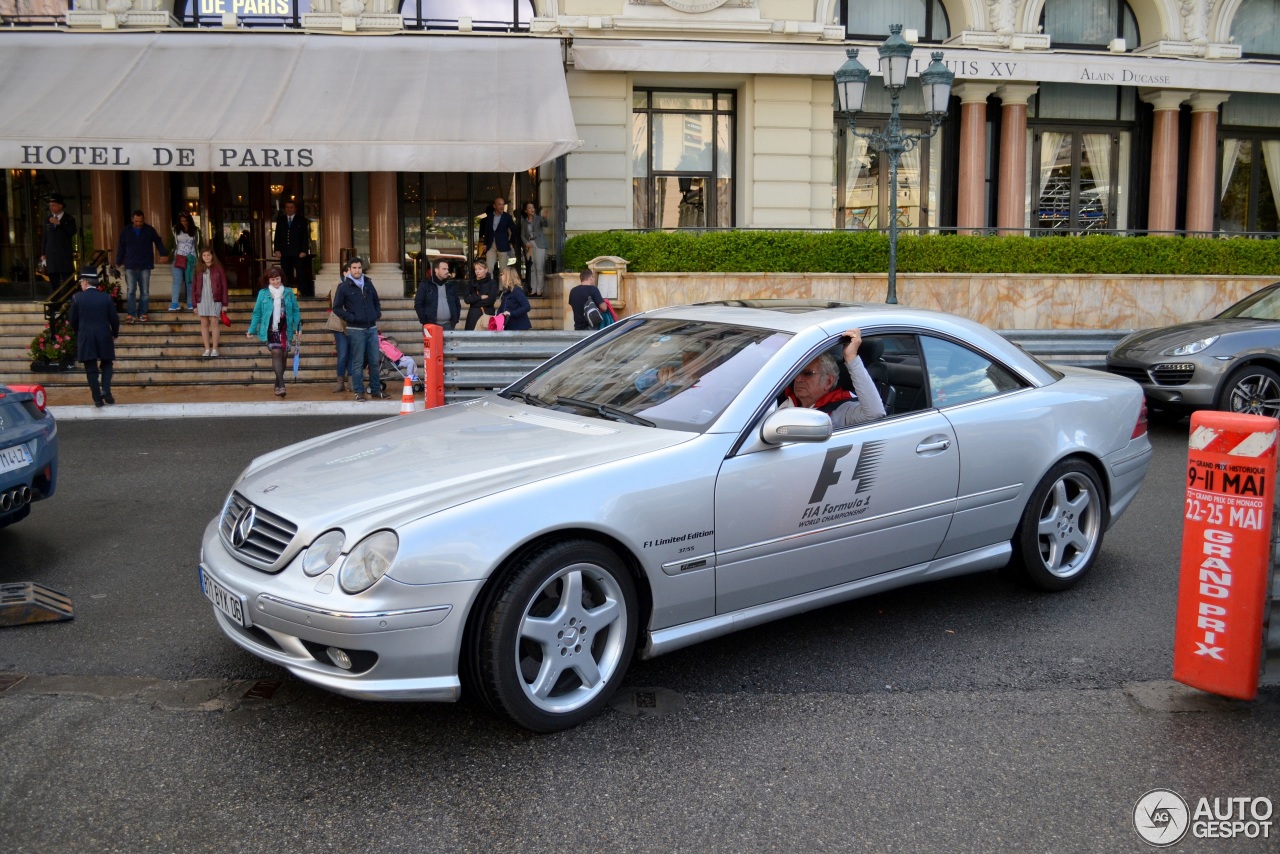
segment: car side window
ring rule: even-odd
[[[859,353],[884,401],[887,417],[919,410],[928,407],[924,370],[917,338],[914,334],[872,334],[864,338]]]
[[[920,336],[933,405],[940,408],[996,395],[1023,387],[1022,383],[1011,373],[985,356],[956,343],[928,336]]]

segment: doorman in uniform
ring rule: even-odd
[[[299,296],[314,296],[314,285],[311,277],[310,224],[304,215],[298,212],[296,203],[291,200],[285,202],[284,211],[276,217],[273,244],[275,255],[285,276],[286,285],[297,289]]]

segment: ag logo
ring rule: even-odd
[[[1187,832],[1189,824],[1189,811],[1185,800],[1174,791],[1163,789],[1153,789],[1142,796],[1135,806],[1133,816],[1135,828],[1143,840],[1157,847],[1168,847],[1180,841]]]

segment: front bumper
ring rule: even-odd
[[[455,701],[460,697],[459,662],[466,616],[482,585],[480,581],[407,586],[385,577],[366,592],[353,597],[340,591],[331,571],[310,579],[301,570],[299,557],[277,574],[267,574],[238,562],[222,545],[214,522],[205,530],[201,571],[239,600],[249,626],[242,626],[211,605],[222,633],[246,651],[286,668],[300,679],[345,696],[369,700]],[[338,667],[325,651],[332,647],[347,653],[354,665],[351,670]]]
[[[1109,356],[1106,365],[1107,371],[1133,380],[1141,386],[1150,404],[1157,408],[1180,409],[1214,407],[1219,383],[1229,364],[1214,364],[1207,366],[1196,358],[1161,357],[1154,361]],[[1178,370],[1181,365],[1190,370]]]

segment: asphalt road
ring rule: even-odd
[[[1187,799],[1265,796],[1280,803],[1280,690],[1268,689],[1252,704],[1221,700],[1169,683],[1186,449],[1186,424],[1153,426],[1156,459],[1139,501],[1107,536],[1101,559],[1085,582],[1065,594],[1028,593],[988,573],[888,593],[778,622],[632,666],[619,706],[571,732],[535,737],[471,706],[373,704],[339,698],[299,683],[223,639],[195,580],[200,535],[238,472],[256,453],[353,423],[352,418],[305,418],[64,423],[59,494],[0,536],[0,582],[37,581],[71,594],[77,610],[72,622],[0,630],[0,847],[9,852],[273,851],[603,851],[1141,851],[1131,816],[1138,798],[1153,788],[1171,788]],[[1268,839],[1183,839],[1174,851],[1279,851],[1280,815],[1274,815]]]

